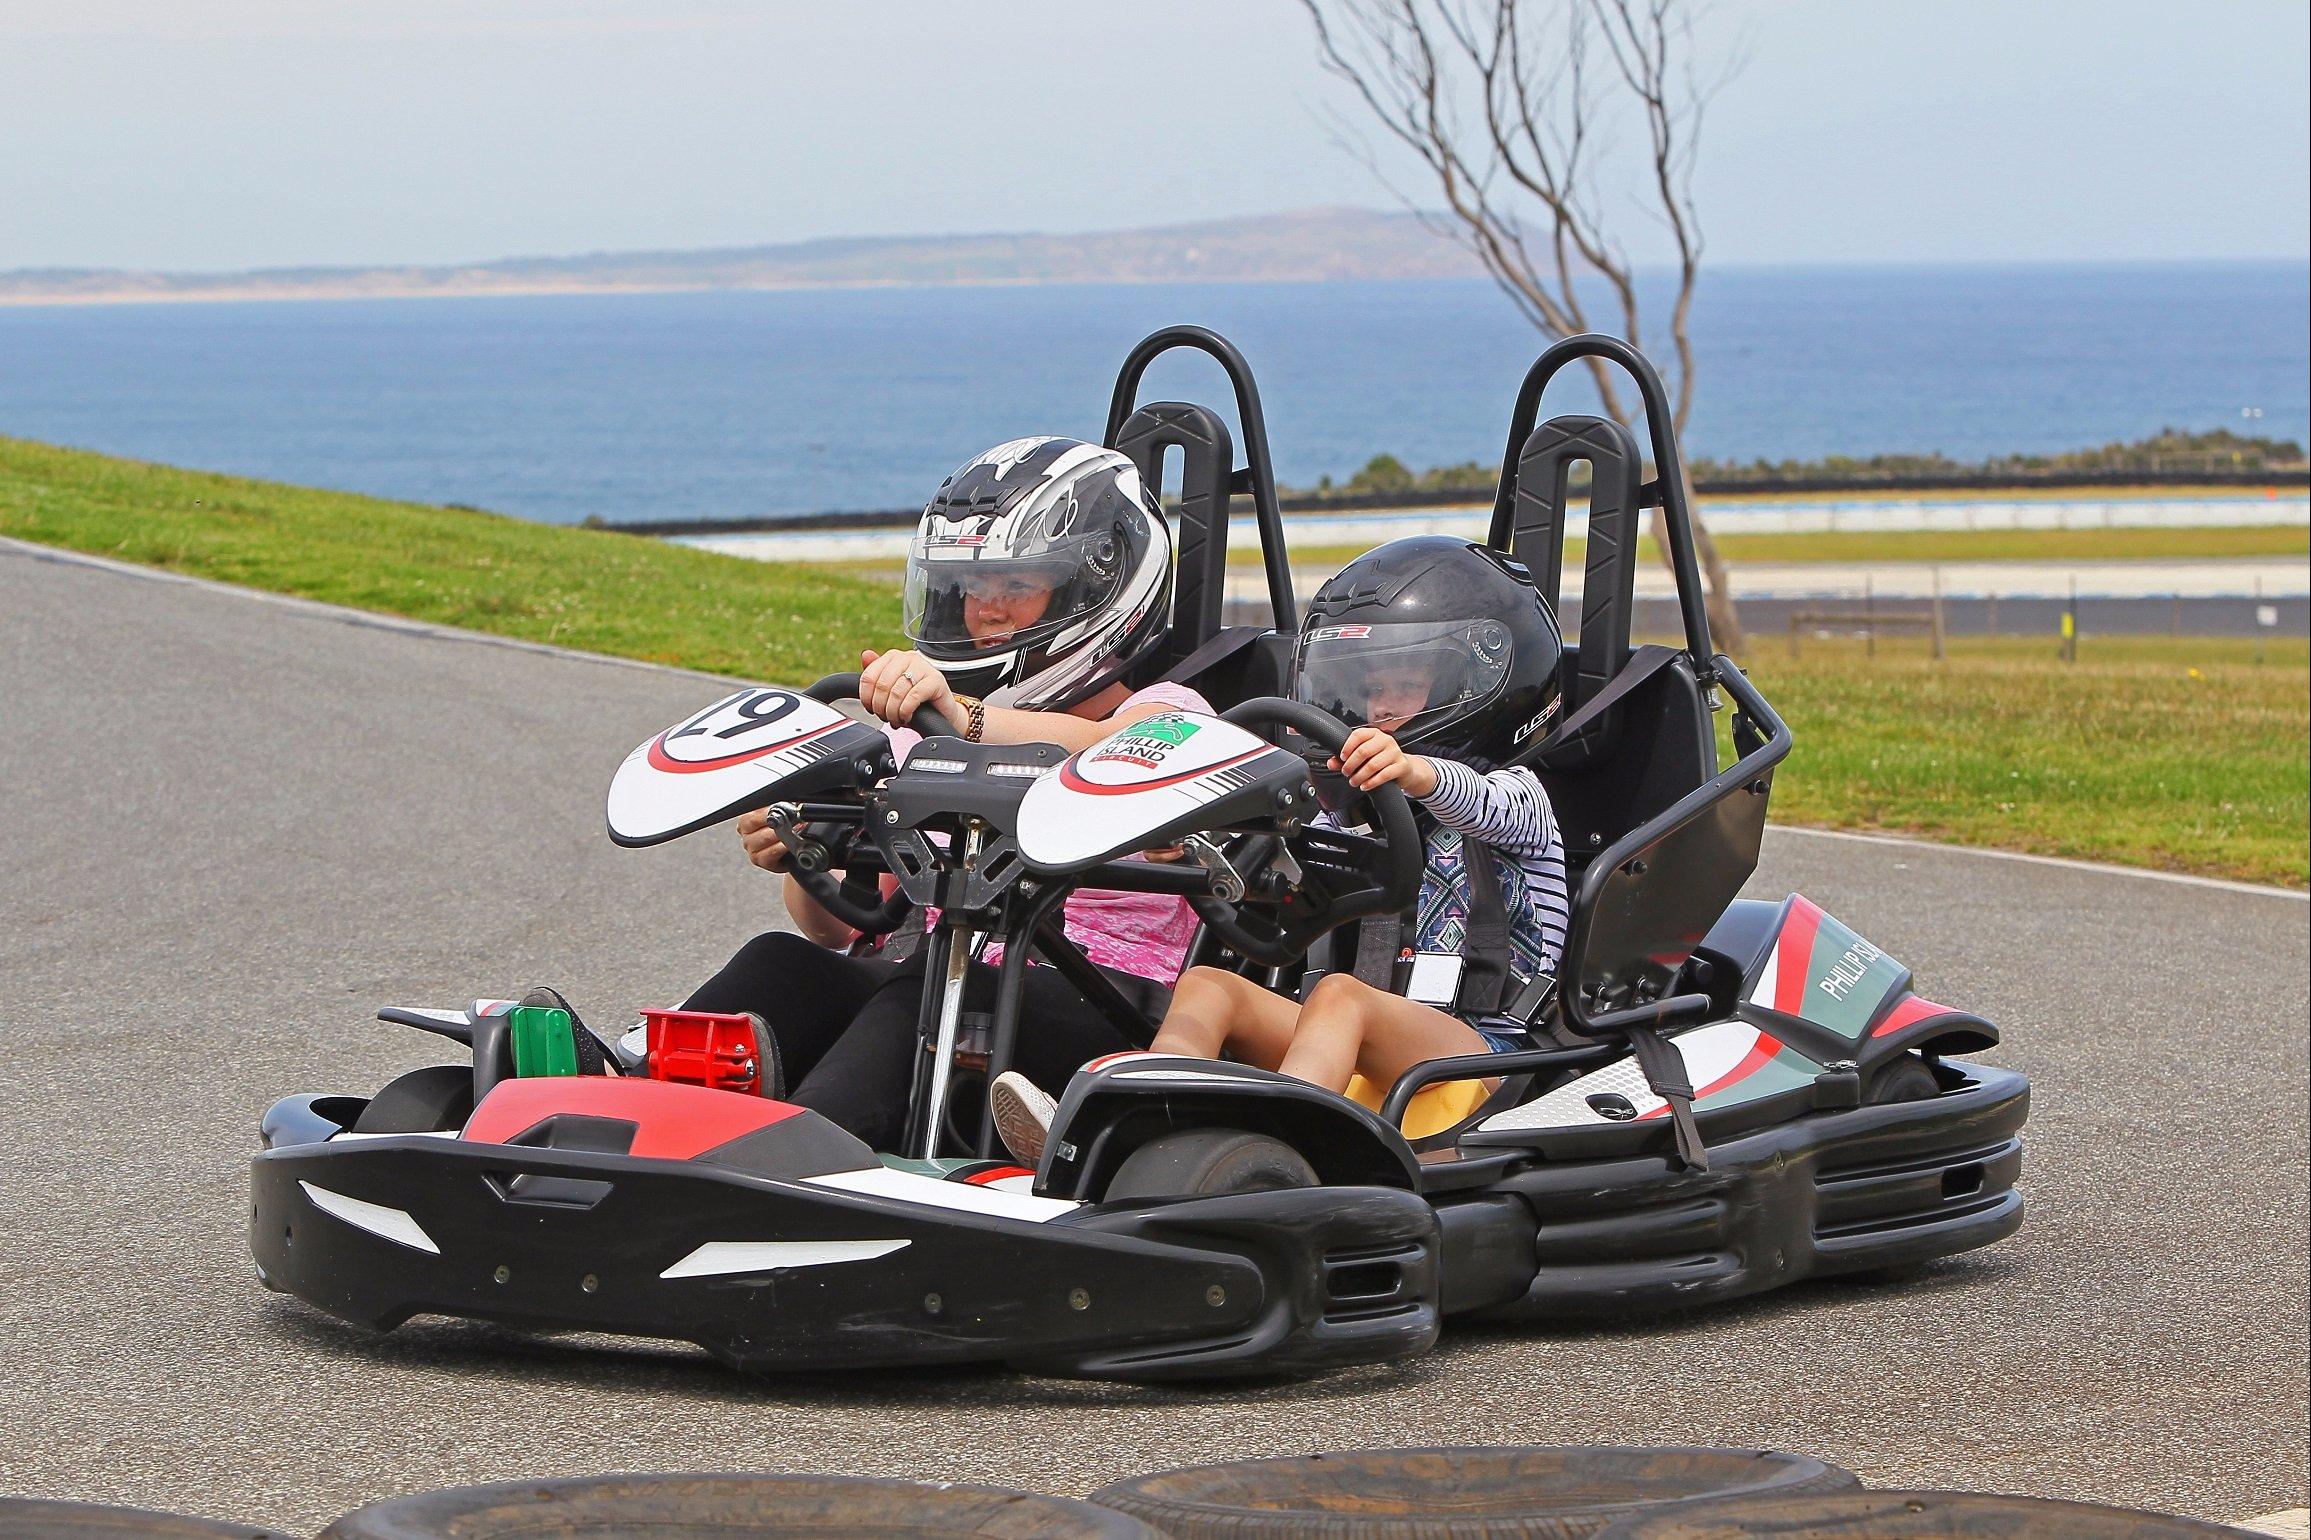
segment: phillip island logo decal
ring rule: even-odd
[[[1089,757],[1086,764],[1119,761],[1153,769],[1160,768],[1166,755],[1184,744],[1201,729],[1200,723],[1175,715],[1157,715],[1140,720]]]
[[[1219,774],[1271,750],[1268,744],[1239,727],[1192,712],[1166,711],[1142,719],[1065,762],[1057,779],[1071,791],[1098,796],[1157,791]]]
[[[1857,936],[1851,945],[1831,961],[1828,974],[1816,981],[1816,986],[1836,1000],[1843,1001],[1862,980],[1869,976],[1871,966],[1885,955],[1873,944]]]
[[[1137,736],[1159,739],[1165,744],[1176,746],[1183,744],[1200,730],[1201,724],[1183,717],[1174,715],[1159,715],[1146,718],[1134,724],[1130,731]]]

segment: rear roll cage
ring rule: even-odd
[[[1230,500],[1237,493],[1250,495],[1259,533],[1273,624],[1281,634],[1296,631],[1297,614],[1264,413],[1248,363],[1232,343],[1207,327],[1175,324],[1147,335],[1131,351],[1118,372],[1102,442],[1131,458],[1147,485],[1160,492],[1165,452],[1177,448],[1182,454],[1173,658],[1176,662],[1219,631],[1224,597]],[[1233,440],[1224,421],[1206,408],[1179,402],[1135,403],[1146,369],[1162,354],[1182,349],[1200,351],[1215,360],[1229,379],[1244,440],[1245,466],[1235,467]]]
[[[1712,642],[1692,530],[1692,519],[1681,455],[1675,436],[1673,412],[1657,371],[1643,355],[1621,339],[1591,332],[1563,339],[1546,350],[1527,371],[1516,398],[1492,512],[1488,544],[1505,553],[1513,553],[1520,462],[1539,423],[1539,407],[1546,388],[1569,363],[1595,358],[1617,365],[1636,384],[1643,406],[1655,477],[1637,487],[1636,506],[1663,508],[1688,654],[1708,687],[1717,656]]]

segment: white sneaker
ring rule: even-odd
[[[990,1089],[991,1114],[1001,1141],[1015,1159],[1028,1166],[1039,1165],[1057,1107],[1056,1100],[1017,1071],[1008,1071],[996,1078]]]

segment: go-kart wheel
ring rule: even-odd
[[[437,1065],[413,1070],[393,1080],[374,1096],[356,1117],[351,1132],[369,1134],[432,1133],[462,1128],[474,1108],[474,1076],[469,1066]]]
[[[1864,1089],[1864,1101],[1868,1106],[1928,1100],[1941,1094],[1941,1086],[1931,1067],[1915,1054],[1906,1052],[1896,1056],[1874,1070]]]
[[[1942,1088],[1930,1065],[1914,1052],[1903,1052],[1874,1068],[1862,1087],[1864,1105],[1881,1105],[1928,1100],[1941,1094]],[[1891,1285],[1910,1281],[1929,1269],[1932,1262],[1914,1262],[1860,1270],[1839,1275],[1842,1281],[1866,1285]]]
[[[1122,1164],[1106,1191],[1106,1201],[1208,1196],[1312,1187],[1319,1184],[1315,1169],[1289,1145],[1269,1136],[1231,1129],[1193,1129],[1164,1135],[1135,1150]]]

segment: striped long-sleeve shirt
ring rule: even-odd
[[[1463,837],[1482,841],[1496,856],[1512,936],[1513,966],[1518,973],[1555,972],[1569,926],[1569,900],[1562,838],[1547,794],[1531,771],[1517,767],[1483,773],[1455,760],[1433,758],[1439,784],[1422,803],[1438,826],[1428,839],[1425,874],[1417,910],[1416,944],[1422,951],[1461,951],[1469,912],[1468,870],[1459,850]]]

